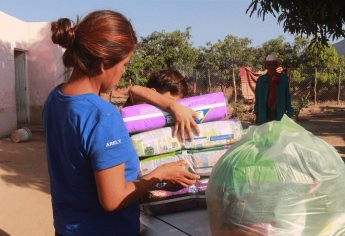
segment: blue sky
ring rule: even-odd
[[[139,37],[140,36],[146,36],[155,31],[160,31],[170,32],[178,29],[184,31],[189,25],[191,28],[192,40],[194,47],[203,46],[208,42],[215,42],[223,39],[227,35],[233,35],[242,38],[246,37],[252,40],[252,46],[258,46],[267,41],[275,38],[281,35],[289,42],[293,42],[293,36],[284,32],[282,26],[278,24],[276,19],[272,17],[268,17],[263,21],[255,15],[251,17],[244,13],[252,0],[92,0],[19,0],[0,0],[0,11],[1,11],[25,21],[32,22],[52,21],[62,17],[67,17],[74,21],[77,16],[82,16],[93,10],[104,9],[111,9],[123,13],[126,17],[130,19]]]

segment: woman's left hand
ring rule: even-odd
[[[171,105],[169,110],[173,115],[175,120],[175,124],[172,136],[175,137],[179,131],[179,138],[181,142],[184,142],[186,138],[186,132],[188,136],[188,137],[192,142],[193,138],[193,130],[195,134],[199,136],[200,132],[199,128],[194,119],[198,119],[198,114],[191,109],[175,101]]]

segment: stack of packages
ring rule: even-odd
[[[183,143],[179,142],[178,138],[172,138],[173,127],[164,127],[173,125],[173,120],[171,115],[149,104],[143,104],[122,108],[121,113],[127,128],[131,136],[132,142],[140,159],[140,176],[146,175],[159,166],[163,164],[180,160],[185,160],[189,165],[189,171],[196,173],[202,177],[198,182],[191,186],[186,188],[177,188],[166,183],[157,184],[153,190],[149,191],[142,204],[143,210],[151,214],[160,214],[206,206],[205,196],[205,192],[210,174],[214,165],[227,150],[232,143],[236,142],[240,139],[242,132],[242,126],[240,122],[236,120],[224,120],[227,114],[226,102],[223,93],[213,93],[204,95],[187,98],[179,100],[180,103],[192,109],[198,113],[199,118],[197,121],[200,131],[200,136],[194,136],[193,141],[187,140]]]

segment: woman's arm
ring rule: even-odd
[[[144,196],[144,194],[158,183],[164,181],[180,185],[184,187],[191,185],[200,177],[187,171],[186,170],[186,161],[178,161],[171,163],[165,164],[157,168],[146,176],[132,182],[126,182],[124,176],[125,176],[124,163],[104,170],[94,172],[99,200],[103,208],[107,211],[112,211],[120,209],[129,205]]]
[[[194,119],[198,117],[197,113],[191,109],[182,105],[176,101],[161,94],[152,89],[140,86],[132,86],[129,90],[129,98],[133,104],[143,102],[149,103],[158,107],[170,113],[174,116],[175,122],[173,133],[174,138],[179,130],[181,142],[184,142],[185,138],[185,133],[189,134],[188,135],[189,139],[193,140],[193,129],[198,136],[200,131]]]

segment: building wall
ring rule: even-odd
[[[25,22],[4,13],[0,11],[0,20],[1,24],[0,37],[0,130],[0,137],[6,136],[13,130],[17,128],[16,100],[15,85],[15,73],[14,50],[26,51],[26,73],[28,116],[28,120],[30,124],[41,124],[41,114],[45,99],[50,91],[58,84],[64,81],[63,73],[64,69],[61,59],[63,51],[61,48],[53,44],[50,39],[50,24],[46,22],[34,23]]]

